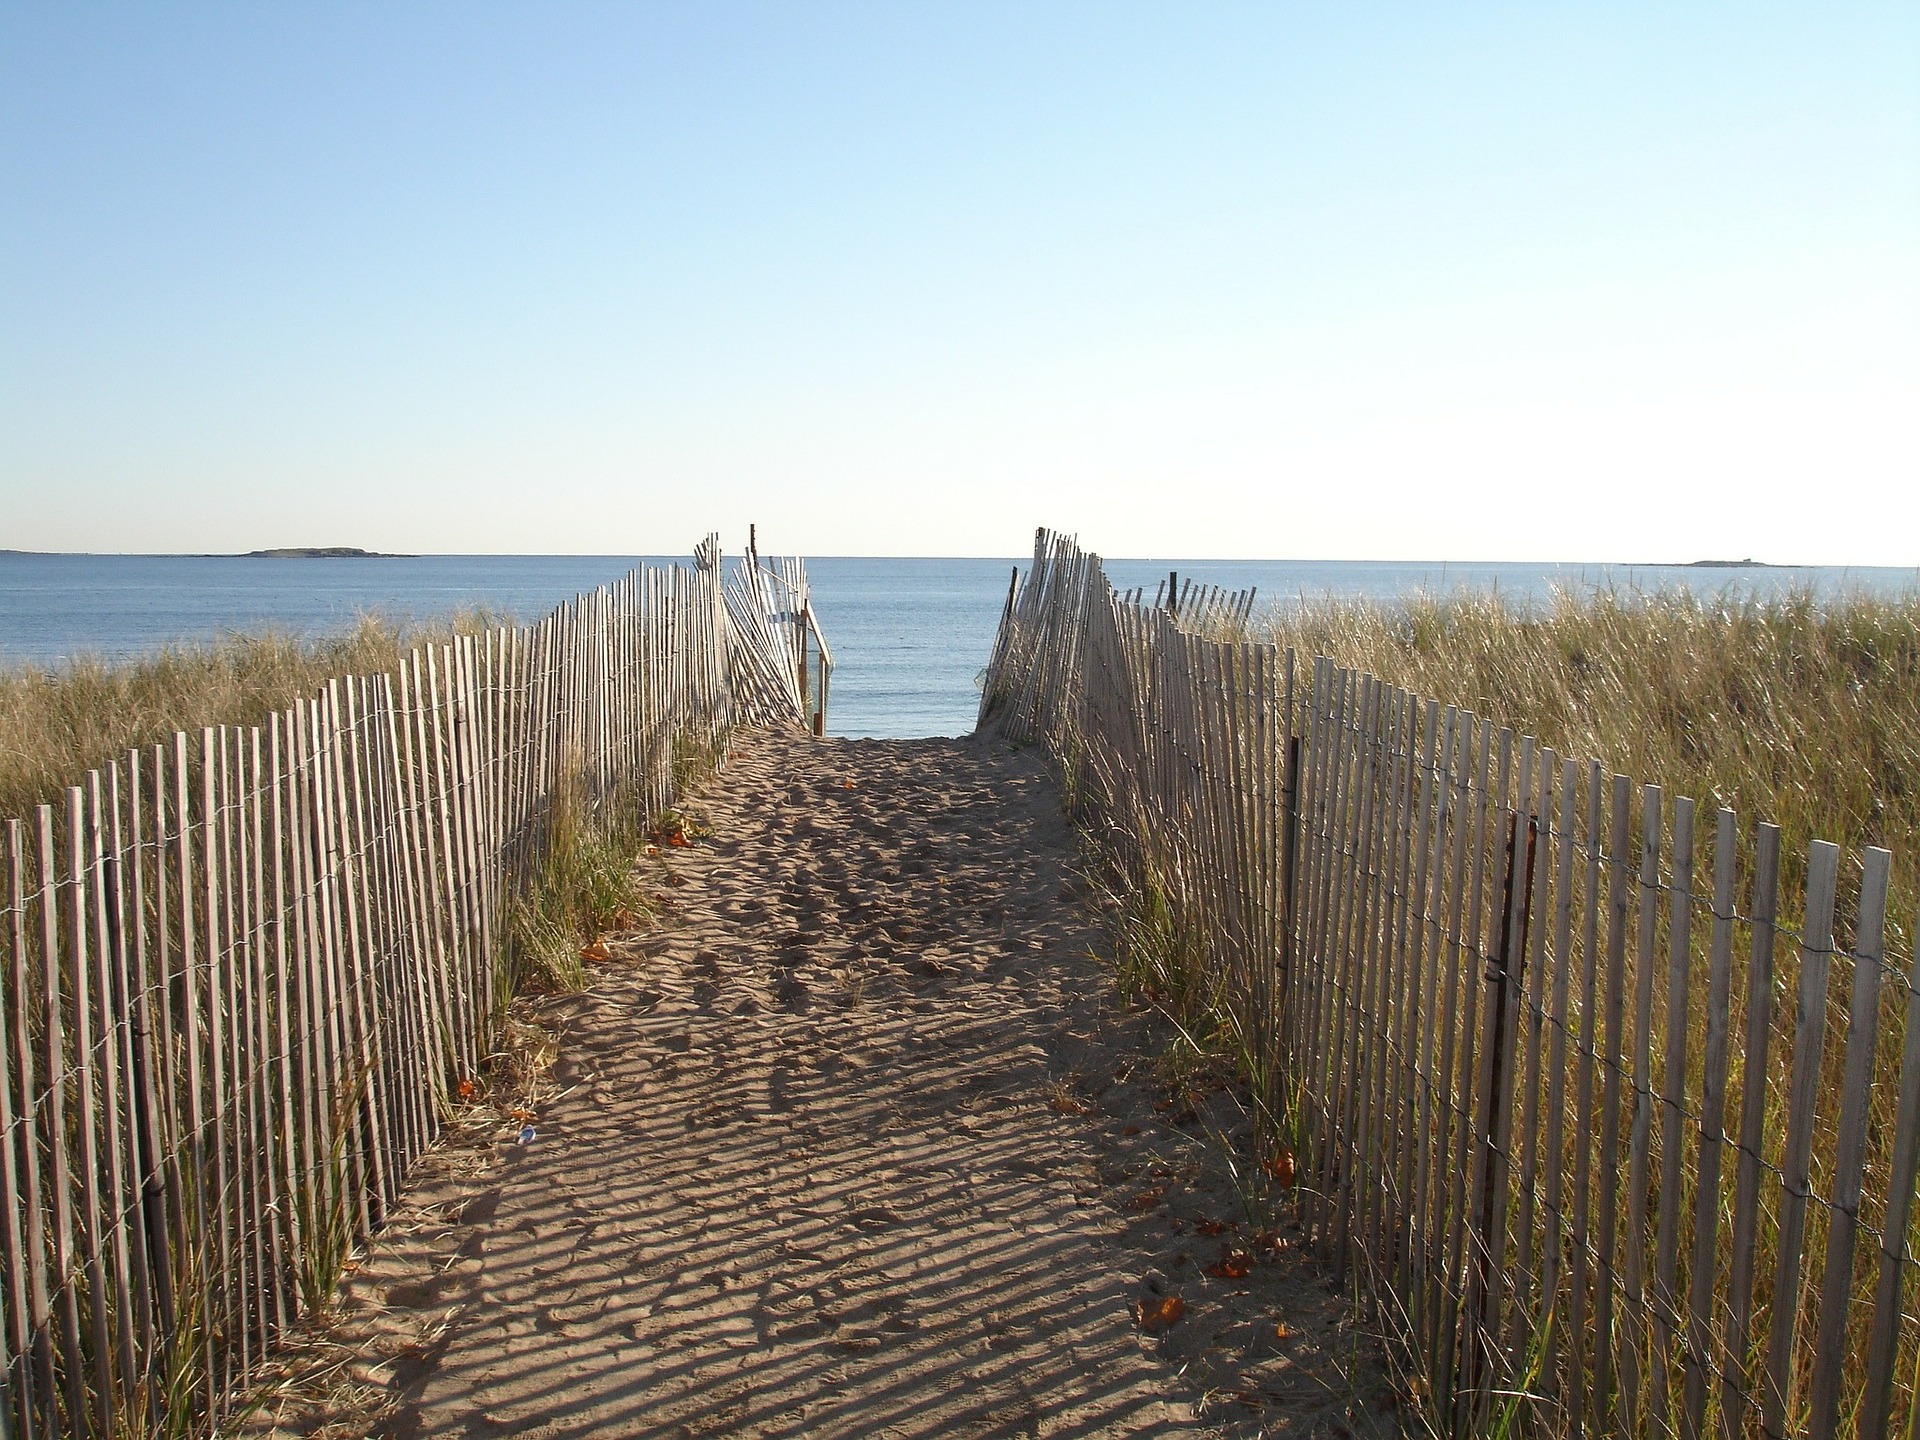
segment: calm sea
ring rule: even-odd
[[[310,634],[343,627],[364,611],[421,619],[472,604],[530,619],[654,556],[446,556],[352,559],[258,559],[215,557],[33,555],[0,553],[0,664],[54,664],[83,652],[124,659],[170,642],[214,639],[228,633],[270,627]],[[977,702],[976,676],[986,662],[1014,560],[825,558],[809,559],[816,606],[836,658],[830,725],[835,734],[900,737],[963,733],[971,728]],[[1882,568],[1705,570],[1683,567],[1268,561],[1109,560],[1107,570],[1116,586],[1144,585],[1149,593],[1169,572],[1231,589],[1252,585],[1273,602],[1334,593],[1389,598],[1418,591],[1495,590],[1518,599],[1541,597],[1554,587],[1691,588],[1698,592],[1771,593],[1798,587],[1829,595],[1854,588],[1892,594],[1920,588],[1920,571]]]

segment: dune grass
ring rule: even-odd
[[[1259,636],[1353,667],[1529,734],[1562,753],[1740,815],[1740,871],[1749,871],[1754,825],[1766,821],[1781,827],[1781,914],[1790,929],[1798,924],[1810,841],[1831,840],[1846,856],[1835,927],[1843,945],[1852,933],[1862,845],[1894,852],[1886,958],[1897,973],[1912,963],[1920,874],[1920,595],[1730,599],[1604,592],[1559,596],[1530,611],[1485,594],[1416,598],[1396,605],[1331,599],[1268,615]],[[1870,1054],[1862,1225],[1880,1225],[1889,1183],[1906,996],[1892,983],[1881,992]],[[1753,1323],[1791,1304],[1805,1337],[1815,1324],[1818,1297],[1809,1282],[1826,1252],[1831,1217],[1824,1204],[1813,1204],[1798,1252],[1807,1258],[1801,1285],[1790,1297],[1773,1291],[1779,1245],[1777,1200],[1770,1182],[1761,1190]],[[1761,1100],[1763,1161],[1781,1166],[1800,961],[1785,944],[1779,953]],[[1817,1080],[1820,1127],[1811,1147],[1816,1196],[1836,1163],[1832,1128],[1849,1050],[1846,963],[1839,963],[1828,993]],[[1920,1425],[1920,1339],[1909,1326],[1901,1334],[1893,1414]],[[1697,1095],[1706,1022],[1703,983],[1697,978],[1687,997],[1685,1083]],[[1843,1388],[1857,1396],[1872,1306],[1862,1301],[1848,1312]],[[1639,1353],[1643,1372],[1666,1377],[1668,1414],[1680,1410],[1679,1365],[1663,1371],[1652,1333],[1622,1332],[1622,1345]],[[1790,1407],[1796,1416],[1808,1402],[1811,1343],[1793,1351]],[[1877,1259],[1865,1245],[1854,1254],[1852,1294],[1871,1296]],[[1739,1094],[1754,1058],[1743,1050],[1733,1056],[1729,1095]],[[1732,1033],[1747,1034],[1746,1002],[1735,995]],[[1662,913],[1653,954],[1667,954],[1670,917]],[[1665,1076],[1669,1045],[1656,1035],[1649,1051]],[[1558,1434],[1563,1415],[1541,1411],[1541,1428]],[[1698,1180],[1683,1150],[1683,1186]],[[1695,829],[1700,863],[1710,825]],[[1665,1157],[1665,1139],[1652,1137],[1649,1152]],[[1638,983],[1639,961],[1628,958],[1628,981]],[[1649,1181],[1648,1214],[1662,1204]],[[1593,1017],[1582,1017],[1578,1033],[1592,1036]]]
[[[1668,1433],[1687,1406],[1742,1432],[1777,1403],[1777,1433],[1801,1433],[1819,1400],[1866,1419],[1869,1335],[1881,1312],[1893,1319],[1890,1408],[1903,1433],[1920,1433],[1920,1332],[1910,1306],[1880,1311],[1881,1241],[1908,1182],[1898,1160],[1920,843],[1920,595],[1762,598],[1598,591],[1522,606],[1492,595],[1325,600],[1274,609],[1249,627],[1201,626],[1207,639],[1271,641],[1296,653],[1304,686],[1316,655],[1535,737],[1561,756],[1665,789],[1664,817],[1683,794],[1707,810],[1694,827],[1691,878],[1680,883],[1671,832],[1642,852],[1639,795],[1626,791],[1626,851],[1605,857],[1615,811],[1553,810],[1555,858],[1548,901],[1565,930],[1533,929],[1537,1005],[1507,1061],[1517,1163],[1505,1213],[1511,1285],[1498,1337],[1513,1359],[1497,1394],[1455,1366],[1454,1325],[1470,1335],[1456,1268],[1472,1206],[1459,1166],[1487,1096],[1480,1075],[1479,948],[1498,933],[1500,834],[1456,812],[1433,876],[1451,875],[1448,900],[1397,888],[1425,867],[1379,807],[1382,771],[1306,771],[1307,804],[1334,810],[1293,897],[1337,927],[1310,934],[1273,1012],[1255,983],[1268,954],[1235,928],[1267,908],[1269,879],[1231,839],[1234,825],[1269,825],[1234,803],[1244,745],[1283,730],[1229,717],[1258,698],[1187,649],[1099,647],[1079,675],[1028,643],[996,683],[1065,702],[1043,732],[1114,919],[1117,979],[1129,995],[1167,1010],[1199,1063],[1229,1062],[1271,1102],[1275,1171],[1354,1184],[1312,1207],[1388,1205],[1425,1257],[1405,1293],[1361,1241],[1347,1250],[1434,1433]],[[1739,815],[1720,999],[1706,972],[1712,919],[1703,898],[1716,805]],[[1884,968],[1851,953],[1866,844],[1893,851],[1893,892]],[[1844,846],[1833,945],[1799,934],[1810,840]],[[1747,910],[1756,826],[1780,826],[1779,918],[1768,928]],[[1414,990],[1375,926],[1413,916],[1398,935],[1433,934]],[[1044,692],[1121,669],[1120,709]],[[1071,634],[1076,593],[1064,582],[1033,634]],[[1420,1156],[1414,1194],[1372,1155],[1381,1146]],[[1710,1152],[1702,1137],[1708,1069],[1724,1099]],[[1610,1331],[1568,1302],[1613,1296]],[[1898,1256],[1920,1249],[1920,1219],[1908,1212]],[[1707,1322],[1697,1347],[1683,1311],[1699,1298]],[[1625,1105],[1611,1136],[1593,1106]]]
[[[1732,807],[1748,828],[1761,820],[1781,826],[1783,855],[1803,858],[1811,839],[1829,840],[1855,854],[1862,845],[1884,846],[1896,854],[1895,932],[1912,936],[1920,842],[1920,592],[1891,597],[1856,594],[1821,601],[1805,591],[1774,598],[1733,599],[1689,594],[1599,591],[1587,594],[1561,592],[1529,611],[1498,595],[1463,593],[1391,603],[1331,598],[1267,613],[1257,635],[1308,656],[1319,654],[1536,737],[1563,756],[1592,761],[1710,807]]]
[[[509,900],[502,998],[527,991],[562,992],[578,990],[587,983],[589,950],[605,933],[633,928],[653,915],[634,866],[647,828],[638,803],[611,805],[598,817],[590,817],[576,776],[558,787],[546,820],[546,841],[535,870]]]
[[[339,675],[392,673],[412,649],[511,624],[506,616],[469,608],[430,622],[407,622],[370,612],[344,633],[308,639],[273,630],[235,634],[211,643],[168,647],[143,658],[120,662],[85,656],[58,667],[0,667],[0,818],[26,816],[37,804],[57,802],[61,791],[135,748],[210,725],[254,726]],[[527,984],[542,990],[577,988],[585,979],[581,949],[603,931],[634,923],[648,911],[631,868],[648,821],[633,804],[607,807],[597,817],[588,816],[577,776],[558,788],[539,862],[512,899],[506,934],[507,995]],[[713,756],[675,753],[676,778],[683,786],[713,768]]]
[[[238,634],[207,644],[171,646],[139,659],[120,662],[85,656],[60,666],[0,666],[0,817],[25,817],[35,805],[56,801],[62,789],[135,748],[210,725],[254,725],[339,675],[391,672],[412,648],[498,627],[505,618],[477,608],[421,624],[368,613],[344,634],[306,639],[275,630]]]

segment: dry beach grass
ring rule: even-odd
[[[484,611],[465,611],[429,624],[412,624],[373,614],[362,616],[351,630],[332,636],[305,639],[274,631],[235,635],[205,644],[172,646],[137,660],[117,662],[86,656],[58,666],[0,666],[0,817],[24,817],[35,805],[55,802],[62,788],[78,783],[87,772],[124,756],[128,750],[212,725],[248,726],[314,692],[334,676],[390,672],[414,646],[483,631],[503,622]]]
[[[1706,594],[1560,593],[1535,612],[1488,593],[1417,597],[1395,604],[1330,598],[1272,612],[1260,634],[1305,656],[1318,654],[1534,736],[1564,756],[1596,760],[1639,781],[1781,826],[1784,854],[1798,862],[1811,839],[1890,848],[1897,856],[1894,931],[1909,938],[1920,888],[1920,593],[1895,598],[1858,594],[1820,601],[1805,593],[1774,599],[1723,599]],[[1792,871],[1782,886],[1791,895],[1801,876]]]

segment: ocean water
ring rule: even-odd
[[[527,620],[644,562],[664,563],[681,557],[591,556],[441,556],[341,559],[0,554],[0,664],[56,665],[83,652],[124,659],[172,642],[209,640],[266,626],[308,634],[343,628],[366,610],[422,619],[474,604]],[[896,737],[961,734],[971,729],[978,701],[977,677],[988,659],[1014,559],[809,558],[816,610],[835,658],[828,729],[836,735]],[[1920,590],[1920,570],[1792,567],[1731,570],[1652,566],[1574,566],[1510,563],[1111,560],[1106,567],[1115,586],[1155,588],[1169,573],[1230,589],[1258,586],[1260,601],[1283,605],[1331,593],[1389,599],[1417,591],[1496,590],[1517,600],[1540,599],[1556,588],[1655,589],[1685,586],[1699,593],[1770,594],[1802,587],[1826,596],[1854,589],[1891,594]]]

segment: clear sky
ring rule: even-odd
[[[416,552],[678,552],[708,528],[814,554],[1015,554],[1044,522],[1113,555],[1650,560],[1753,555],[1782,562],[1920,564],[1920,5],[1627,3],[1474,5],[1198,4],[68,4],[0,3],[0,547],[173,552],[337,543]]]

